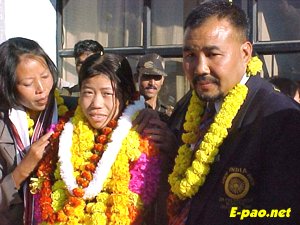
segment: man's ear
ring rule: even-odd
[[[246,66],[250,60],[251,60],[253,48],[251,43],[248,41],[246,41],[246,42],[242,44],[241,48],[243,60],[245,64]]]

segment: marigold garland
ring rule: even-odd
[[[214,161],[215,157],[219,151],[219,147],[228,134],[227,130],[231,127],[232,122],[243,103],[247,95],[248,90],[247,85],[237,84],[226,96],[220,110],[216,115],[213,122],[204,137],[198,149],[194,154],[189,145],[196,142],[197,138],[197,131],[204,109],[205,104],[199,99],[194,90],[193,92],[188,109],[186,114],[184,126],[184,132],[182,135],[183,144],[178,151],[178,155],[175,160],[175,165],[172,172],[169,176],[168,180],[171,186],[171,190],[179,199],[183,200],[191,197],[197,193],[200,187],[204,184],[206,177],[210,170],[210,166]],[[253,57],[250,61],[247,68],[247,75],[256,75],[261,68],[262,64],[260,60],[256,57]],[[196,158],[192,161],[193,154]]]
[[[34,130],[34,121],[35,120],[31,119],[29,112],[26,112],[26,117],[28,126],[28,130],[29,138],[31,138],[33,134]]]
[[[262,70],[262,66],[263,64],[261,60],[256,56],[254,56],[254,58],[253,56],[247,66],[247,70],[246,71],[247,75],[252,76],[250,75],[255,75]]]
[[[74,130],[71,147],[71,160],[74,170],[73,177],[77,178],[78,193],[71,193],[66,187],[65,181],[62,177],[62,170],[64,165],[57,159],[59,142],[58,138],[63,131],[67,120],[60,120],[56,127],[51,141],[52,149],[46,156],[39,168],[38,173],[38,181],[35,182],[36,186],[36,195],[38,200],[41,212],[36,214],[36,219],[43,224],[50,224],[54,223],[67,224],[140,224],[142,216],[143,208],[152,201],[158,187],[159,167],[160,162],[158,156],[158,150],[153,147],[146,138],[141,138],[134,129],[130,129],[128,133],[123,140],[119,151],[115,160],[103,185],[103,189],[98,192],[95,197],[87,199],[83,199],[85,185],[92,186],[91,182],[95,179],[92,171],[96,171],[95,166],[108,150],[118,134],[114,135],[114,131],[115,123],[112,121],[109,126],[103,129],[101,133],[95,135],[96,131],[89,126],[82,113],[79,106],[72,120]],[[130,110],[129,117],[122,117],[124,122],[131,127],[131,120],[135,114],[134,110]],[[115,131],[121,127],[122,122],[118,120],[118,125]],[[86,179],[90,182],[85,184]]]

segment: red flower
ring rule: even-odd
[[[58,132],[54,132],[51,137],[54,139],[57,139],[59,137],[60,133]]]
[[[77,185],[78,183],[81,187],[82,185],[82,183],[86,180],[80,176],[77,176],[76,179]]]
[[[93,177],[93,175],[91,173],[91,172],[85,170],[85,172],[84,170],[81,174],[82,178],[83,176],[86,180],[91,181]]]
[[[85,188],[89,186],[90,181],[86,180],[84,180],[81,185],[84,189]]]
[[[103,134],[104,135],[99,135],[97,138],[97,142],[102,144],[106,144],[107,140],[107,136]]]
[[[96,167],[93,163],[90,163],[86,165],[85,168],[87,170],[93,172],[95,171]]]
[[[75,207],[79,206],[81,203],[80,199],[79,199],[76,197],[70,196],[69,199],[70,206],[71,205]]]
[[[83,197],[84,195],[84,190],[81,188],[74,188],[73,191],[74,196],[79,197]]]
[[[106,127],[102,128],[102,133],[105,135],[109,135],[112,131],[113,129],[110,127]]]
[[[115,128],[117,125],[117,121],[116,120],[112,120],[108,123],[108,127]]]
[[[99,143],[96,143],[94,146],[94,148],[95,150],[100,152],[103,151],[104,147],[104,145]]]
[[[99,161],[100,157],[98,154],[93,154],[90,158],[90,159],[92,162],[96,162],[97,163]]]

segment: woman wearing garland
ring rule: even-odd
[[[51,124],[57,122],[58,113],[54,97],[54,91],[56,86],[57,74],[56,67],[49,57],[35,41],[19,37],[10,39],[0,44],[0,97],[1,101],[0,110],[0,219],[0,225],[23,224],[31,224],[32,220],[32,213],[33,199],[28,186],[30,176],[42,158],[45,149],[49,142],[51,132],[47,132]],[[67,109],[62,108],[62,113]]]
[[[125,58],[112,54],[94,54],[85,60],[79,74],[79,82],[80,90],[79,105],[76,110],[74,116],[66,120],[60,120],[56,127],[51,144],[52,150],[48,152],[38,169],[37,178],[33,184],[39,203],[36,208],[35,218],[39,224],[139,224],[145,222],[145,218],[148,209],[155,197],[159,179],[160,168],[159,152],[145,137],[141,137],[132,126],[132,121],[144,107],[144,99],[134,100],[131,96],[136,96],[135,87],[129,63]]]

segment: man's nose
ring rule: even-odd
[[[196,63],[195,72],[195,74],[202,75],[209,74],[209,68],[207,60],[205,57],[199,57]]]
[[[154,78],[153,78],[149,80],[149,83],[153,85],[155,82]]]

